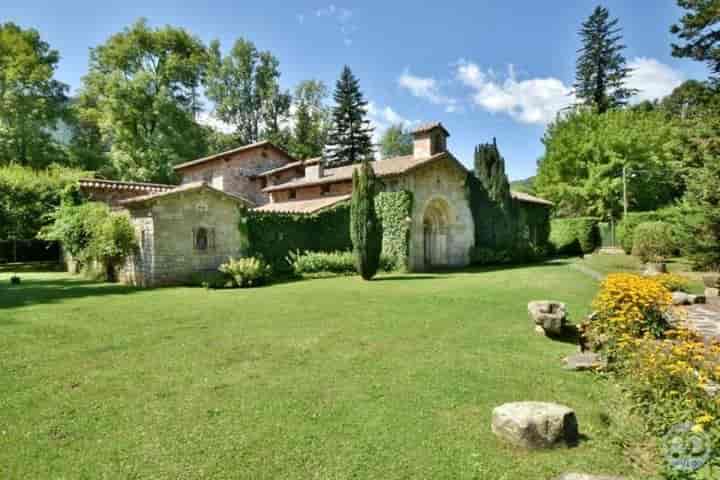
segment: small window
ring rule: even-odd
[[[330,192],[330,185],[328,184],[324,184],[326,185],[322,185],[321,192],[322,195],[328,195]]]
[[[265,177],[261,177],[260,180],[260,185],[262,189],[266,188],[267,184],[267,178]]]
[[[294,189],[290,189],[288,193],[288,198],[291,199],[295,199],[296,197],[296,191]]]
[[[199,251],[204,251],[208,249],[209,240],[208,229],[201,227],[195,230],[194,239],[194,248]]]

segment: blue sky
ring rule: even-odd
[[[410,122],[442,121],[451,133],[449,148],[465,163],[470,166],[474,145],[497,137],[511,179],[533,175],[543,148],[540,141],[547,121],[571,99],[567,94],[573,79],[579,26],[599,2],[582,0],[476,0],[468,2],[367,1],[342,3],[338,0],[309,2],[219,0],[198,2],[135,0],[114,1],[80,0],[48,1],[30,0],[4,0],[0,5],[0,21],[13,21],[25,27],[35,27],[62,55],[57,77],[76,90],[87,67],[89,49],[142,16],[153,25],[169,24],[186,28],[207,42],[217,37],[226,49],[239,36],[253,41],[260,49],[272,51],[280,60],[283,86],[290,88],[302,80],[312,78],[323,80],[332,88],[344,63],[352,67],[371,106],[371,115],[379,131],[391,122],[399,120]],[[666,94],[684,78],[706,78],[708,72],[701,63],[671,58],[669,26],[682,15],[674,0],[613,0],[602,2],[621,21],[627,46],[626,57],[636,70],[631,85],[642,90],[642,98]]]

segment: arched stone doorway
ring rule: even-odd
[[[450,234],[449,227],[450,213],[448,204],[444,199],[436,198],[429,202],[425,209],[423,217],[423,241],[424,263],[425,268],[449,266],[448,251],[448,246]]]

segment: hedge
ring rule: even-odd
[[[600,244],[599,219],[592,217],[578,217],[574,218],[553,219],[551,223],[550,242],[558,254],[573,254],[592,253]]]
[[[247,243],[243,249],[247,254],[261,256],[270,263],[275,272],[289,273],[293,269],[288,261],[289,252],[327,252],[351,250],[349,202],[344,202],[332,208],[313,214],[300,214],[248,211],[242,211],[239,228]],[[377,213],[383,226],[383,255],[395,259],[396,269],[402,269],[406,266],[409,253],[410,226],[406,219],[411,216],[412,195],[409,191],[379,193],[376,198]]]
[[[660,211],[651,211],[649,212],[636,212],[628,213],[618,224],[616,232],[618,240],[625,253],[631,254],[634,240],[634,232],[637,226],[642,223],[649,222],[662,221],[665,219],[665,215]]]
[[[41,227],[47,225],[50,221],[48,214],[58,206],[64,190],[70,185],[76,185],[79,178],[86,176],[85,172],[66,168],[56,167],[45,170],[34,170],[28,167],[18,166],[0,166],[0,240],[11,239],[34,239]]]
[[[701,210],[681,205],[648,212],[636,212],[628,213],[622,221],[618,224],[617,231],[618,240],[626,253],[632,253],[634,238],[634,231],[639,224],[647,222],[662,221],[671,224],[673,228],[673,235],[676,242],[678,253],[686,256],[690,253],[692,244],[703,215]]]

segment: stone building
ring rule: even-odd
[[[158,285],[178,282],[199,271],[216,269],[227,257],[240,254],[241,240],[238,227],[239,205],[267,212],[311,214],[348,200],[352,190],[352,173],[359,165],[325,169],[321,159],[297,160],[269,142],[261,142],[178,165],[174,168],[182,178],[180,186],[105,181],[92,179],[82,180],[81,186],[88,196],[126,210],[136,228],[141,245],[140,251],[124,268],[123,277],[128,282],[143,285]],[[469,264],[469,253],[474,241],[474,225],[465,187],[468,171],[447,149],[448,131],[439,123],[421,126],[413,132],[413,154],[375,161],[371,164],[386,191],[406,190],[413,194],[413,207],[410,221],[410,269],[416,271],[439,267],[459,267]],[[516,201],[549,207],[550,202],[524,194],[512,193]]]

